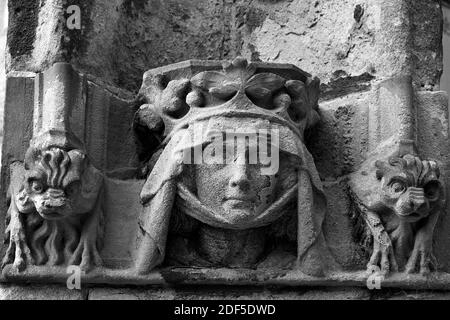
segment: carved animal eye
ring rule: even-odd
[[[33,192],[39,193],[43,192],[44,187],[42,183],[41,182],[37,180],[33,180],[31,183],[31,188]]]
[[[406,191],[406,187],[405,183],[404,183],[400,181],[395,181],[391,183],[390,186],[391,191],[395,193],[401,193],[405,191]]]
[[[79,192],[80,191],[81,185],[79,181],[77,181],[70,183],[65,189],[65,193],[70,196],[71,195]]]
[[[437,181],[430,181],[432,182],[428,182],[424,187],[425,196],[429,199],[429,200],[434,201],[438,199],[440,195],[440,183]]]

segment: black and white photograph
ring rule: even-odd
[[[0,0],[0,300],[144,300],[151,319],[210,319],[233,318],[302,319],[303,301],[346,300],[450,300],[450,136],[449,113],[450,71],[450,0]]]

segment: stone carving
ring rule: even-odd
[[[73,72],[67,64],[57,64],[43,76],[48,80],[44,82],[42,113],[36,115],[35,135],[25,156],[24,165],[15,162],[11,167],[11,181],[8,193],[9,208],[7,214],[7,225],[6,232],[8,245],[2,266],[12,263],[13,267],[21,271],[31,265],[79,265],[86,270],[102,263],[98,250],[101,233],[102,210],[100,201],[103,177],[101,173],[91,165],[81,142],[70,130],[69,122],[70,108],[70,72]]]
[[[146,102],[137,113],[135,127],[150,172],[141,193],[144,209],[139,222],[142,234],[136,259],[136,271],[145,274],[160,264],[194,266],[237,267],[298,267],[306,274],[323,275],[325,269],[333,265],[322,231],[322,224],[326,208],[326,203],[319,178],[312,159],[303,142],[304,131],[318,121],[317,105],[319,90],[319,80],[290,65],[247,63],[246,59],[238,58],[231,62],[192,61],[150,71],[145,75],[141,94]]]
[[[383,274],[387,274],[391,271],[404,271],[410,273],[419,272],[425,275],[436,269],[437,264],[432,252],[432,242],[435,225],[443,209],[445,200],[444,187],[438,166],[435,161],[423,160],[413,154],[407,154],[402,156],[394,156],[385,161],[376,161],[370,172],[362,171],[363,177],[359,172],[360,177],[354,176],[353,186],[354,198],[360,214],[366,225],[366,233],[373,241],[373,249],[368,266],[369,271],[380,269]]]

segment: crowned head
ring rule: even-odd
[[[170,137],[175,128],[216,116],[265,118],[279,123],[291,128],[303,140],[304,131],[317,123],[319,119],[318,109],[319,85],[319,80],[291,64],[281,64],[253,62],[249,63],[243,58],[239,57],[231,61],[205,61],[191,60],[147,71],[144,76],[143,84],[140,93],[144,103],[138,112],[136,121],[161,138]]]

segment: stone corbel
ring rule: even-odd
[[[371,122],[376,129],[371,131],[371,151],[359,170],[352,174],[349,181],[351,198],[353,199],[355,210],[353,217],[358,234],[357,239],[363,246],[372,247],[367,269],[369,274],[376,272],[385,275],[396,272],[428,274],[432,271],[437,271],[437,262],[433,254],[432,246],[434,231],[438,218],[445,210],[445,179],[441,173],[439,162],[422,157],[417,150],[415,123],[416,122],[413,103],[414,93],[410,77],[401,77],[385,81],[378,86],[378,117]],[[392,114],[396,116],[392,122]]]
[[[36,92],[33,135],[23,163],[15,162],[10,167],[10,184],[8,192],[9,208],[7,214],[7,224],[6,233],[7,249],[3,260],[2,269],[11,267],[17,271],[22,271],[26,268],[35,265],[59,266],[78,265],[87,270],[102,263],[99,253],[103,215],[101,204],[103,178],[102,173],[91,164],[82,142],[72,131],[69,124],[75,96],[74,78],[78,76],[68,63],[56,63],[53,67],[37,76],[35,82]]]
[[[266,252],[265,245],[272,240],[271,235],[261,233],[262,229],[277,230],[279,237],[296,249],[294,253],[285,254],[286,265],[309,275],[323,277],[333,263],[321,228],[326,209],[326,203],[320,180],[312,159],[304,144],[304,131],[318,122],[319,80],[292,65],[251,62],[239,57],[231,61],[188,61],[151,70],[146,73],[140,93],[145,103],[136,114],[135,129],[146,151],[148,177],[140,195],[144,208],[139,220],[140,227],[144,234],[136,255],[136,270],[141,274],[146,274],[170,260],[192,267],[204,266],[249,268],[254,265],[270,265],[276,270],[281,263]],[[202,124],[226,137],[225,131],[268,129],[275,128],[280,131],[283,141],[275,142],[277,155],[284,155],[279,168],[300,166],[297,172],[282,170],[272,175],[264,187],[258,187],[263,179],[256,175],[244,181],[252,187],[241,187],[230,180],[237,165],[233,162],[224,164],[222,179],[217,176],[218,183],[227,187],[194,192],[194,185],[207,185],[211,181],[203,177],[212,177],[218,173],[204,174],[208,170],[217,170],[217,167],[198,162],[202,166],[192,166],[190,160],[186,162],[179,160],[180,150],[192,150],[196,142],[190,138],[198,134],[205,139],[201,145],[209,144],[207,131],[197,130]],[[237,247],[236,243],[242,243],[241,255],[226,253],[216,254],[215,239],[223,235],[232,240],[227,244],[227,248]],[[228,194],[238,194],[244,204],[242,210],[219,201],[209,199],[207,195],[218,191],[222,199]],[[206,236],[191,246],[185,234],[204,234]],[[179,242],[175,250],[165,243],[171,232]],[[258,199],[262,199],[264,192],[269,192],[266,202],[260,209],[253,209]],[[290,179],[294,182],[288,188],[277,181]],[[250,246],[241,239],[260,239]],[[190,170],[198,170],[195,174],[189,174]],[[182,222],[171,224],[176,218]],[[257,148],[255,139],[251,148]]]

